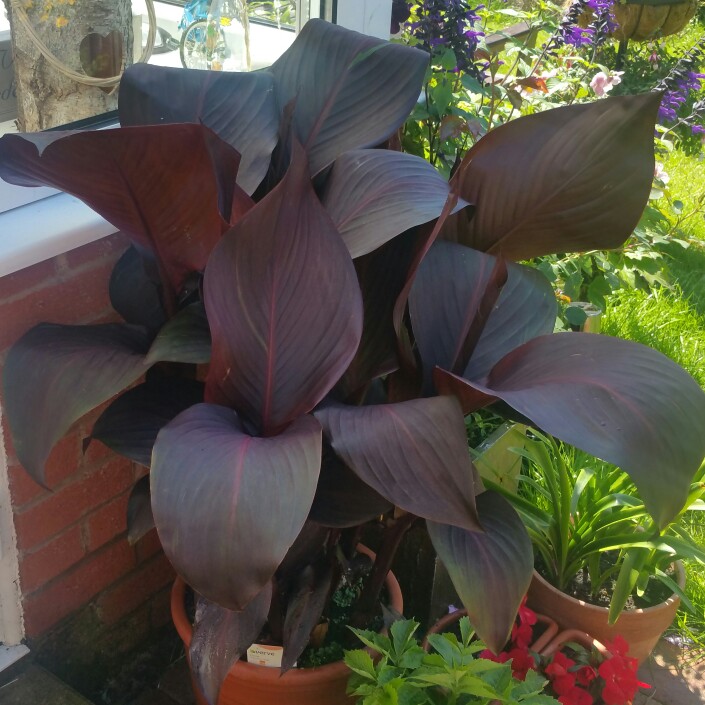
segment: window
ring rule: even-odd
[[[120,73],[124,52],[130,51],[136,61],[141,57],[149,34],[149,17],[145,0],[73,0],[48,4],[19,0],[10,19],[0,11],[0,133],[15,129],[14,120],[19,119],[20,130],[29,131],[46,129],[116,109],[116,96],[87,86],[74,90],[76,85],[61,69],[103,80]],[[311,17],[326,15],[326,3],[319,0],[154,0],[156,23],[155,43],[149,62],[160,65],[222,70],[255,70],[271,64],[293,41],[297,30]],[[47,94],[34,95],[38,84],[46,88]],[[51,64],[50,54],[57,59],[61,68]]]

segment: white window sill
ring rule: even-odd
[[[100,239],[116,232],[116,228],[76,198],[65,194],[57,194],[5,212],[0,214],[0,276],[7,275]]]

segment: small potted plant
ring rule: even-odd
[[[412,703],[416,705],[455,705],[460,703],[482,705],[497,705],[502,702],[511,705],[557,705],[558,701],[543,692],[549,680],[531,668],[519,676],[512,669],[512,664],[484,657],[485,644],[476,639],[468,618],[464,616],[458,622],[459,633],[432,633],[427,636],[426,650],[413,637],[420,624],[411,620],[397,621],[392,625],[390,637],[363,631],[356,631],[357,636],[368,648],[345,652],[345,661],[352,673],[348,690],[360,705],[374,705],[378,703]]]
[[[167,557],[198,598],[189,653],[194,678],[206,701],[237,703],[246,649],[263,636],[283,647],[283,670],[261,669],[271,698],[280,700],[297,673],[293,669],[355,557],[361,527],[372,520],[384,528],[374,561],[365,573],[349,621],[364,628],[379,614],[380,596],[397,547],[411,525],[422,518],[480,637],[494,650],[504,645],[534,568],[530,538],[510,502],[482,485],[469,458],[464,414],[492,404],[626,468],[660,527],[679,513],[705,450],[705,395],[695,381],[669,359],[644,346],[590,334],[553,334],[557,306],[550,284],[539,272],[515,262],[545,253],[619,246],[635,227],[649,195],[654,167],[653,134],[659,95],[612,98],[520,118],[488,134],[469,151],[449,184],[424,159],[383,148],[417,102],[429,58],[424,52],[360,35],[322,21],[310,21],[270,70],[246,74],[182,70],[143,65],[128,68],[120,88],[120,128],[94,132],[4,135],[0,140],[0,177],[17,185],[51,185],[84,199],[135,244],[116,265],[109,285],[114,308],[126,322],[77,327],[42,324],[28,331],[10,350],[4,368],[4,406],[18,458],[36,480],[44,483],[44,463],[53,444],[86,412],[110,401],[91,434],[118,452],[151,467],[149,479],[134,490],[142,530],[153,516]],[[336,686],[321,702],[334,703],[344,696],[344,684]],[[223,682],[235,683],[234,694],[219,696]]]
[[[680,521],[687,508],[699,502],[705,487],[701,481],[705,466],[696,475],[683,510],[663,531],[656,526],[628,476],[619,469],[532,430],[523,450],[517,450],[526,460],[519,493],[515,496],[505,493],[524,519],[535,549],[538,568],[529,591],[530,605],[553,617],[563,628],[574,628],[589,633],[605,644],[620,634],[630,642],[630,654],[641,662],[648,656],[661,634],[671,623],[682,599],[690,606],[682,590],[686,579],[681,558],[705,561],[705,551],[688,536]]]

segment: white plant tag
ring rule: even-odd
[[[252,664],[274,668],[281,668],[283,653],[283,646],[276,646],[257,644],[252,644],[247,650],[247,661]]]

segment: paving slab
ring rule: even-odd
[[[163,692],[158,690],[151,690],[142,694],[137,700],[132,703],[132,705],[179,705],[170,696]]]
[[[89,701],[44,669],[36,665],[30,665],[18,675],[0,688],[0,705],[92,705]]]
[[[639,669],[639,680],[650,684],[652,688],[639,694],[635,700],[633,705],[705,705],[705,655],[684,650],[666,640],[661,640],[651,656]]]

